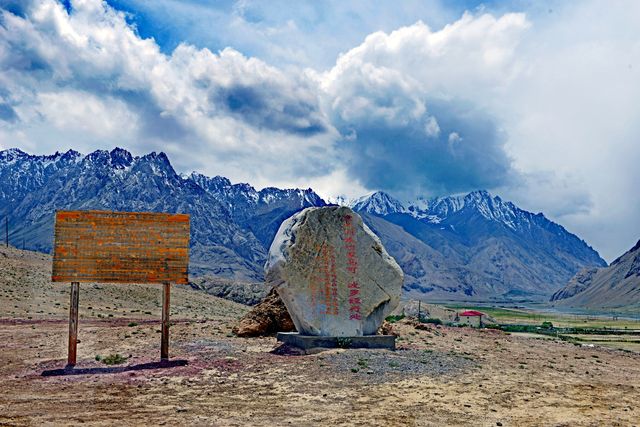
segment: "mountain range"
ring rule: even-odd
[[[426,293],[433,300],[447,300],[451,299],[474,300],[543,299],[562,286],[579,270],[586,266],[607,266],[596,251],[579,238],[540,213],[536,214],[520,209],[514,204],[492,196],[486,191],[475,191],[465,195],[431,198],[420,198],[413,202],[403,203],[382,191],[348,202],[364,217],[366,222],[380,237],[391,255],[397,259],[405,273],[405,291],[418,297]]]
[[[117,148],[111,151],[98,150],[85,156],[73,150],[48,156],[33,156],[16,149],[11,149],[0,152],[0,215],[8,215],[10,219],[11,237],[14,245],[44,252],[51,252],[53,236],[54,212],[59,209],[94,209],[128,211],[181,212],[191,214],[191,251],[190,273],[197,275],[210,274],[245,281],[258,281],[262,279],[263,265],[270,240],[281,219],[300,209],[310,206],[324,205],[322,199],[310,190],[282,190],[270,187],[259,191],[246,184],[231,185],[226,178],[219,177],[209,178],[195,173],[189,176],[179,176],[164,153],[151,153],[137,158],[125,150]]]
[[[571,279],[567,285],[553,294],[551,300],[555,306],[590,309],[612,309],[624,307],[629,310],[633,310],[637,313],[640,308],[640,240],[631,249],[612,262],[607,268],[585,268],[580,271]]]
[[[197,276],[210,275],[248,282],[262,281],[263,265],[270,244],[281,222],[295,212],[310,206],[323,206],[328,204],[311,189],[280,189],[271,187],[258,190],[248,184],[233,184],[226,178],[218,176],[211,178],[195,172],[179,176],[163,152],[136,156],[118,147],[111,151],[99,150],[85,156],[73,150],[46,156],[31,155],[17,149],[0,150],[0,215],[9,215],[12,245],[47,252],[51,252],[54,212],[58,209],[103,209],[108,210],[182,212],[191,214],[191,274]],[[406,274],[405,287],[406,294],[434,299],[502,300],[509,299],[546,299],[584,267],[605,267],[605,261],[581,239],[539,213],[533,214],[484,191],[475,191],[465,195],[434,198],[419,198],[409,203],[402,202],[383,192],[376,192],[352,201],[338,200],[360,213],[367,224],[379,235],[390,254],[396,258]]]

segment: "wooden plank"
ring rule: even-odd
[[[188,271],[190,220],[189,215],[145,212],[73,211],[57,211],[56,216],[54,254],[52,278],[53,282],[149,283],[161,283],[170,282],[180,284],[188,284]]]
[[[69,322],[68,358],[67,366],[72,367],[76,365],[77,343],[78,319],[79,295],[79,282],[72,282],[71,285],[70,301]]]
[[[161,340],[161,360],[168,360],[169,356],[169,331],[170,323],[169,325],[170,311],[170,293],[171,283],[163,283],[162,312],[162,317]]]

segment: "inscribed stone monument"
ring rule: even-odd
[[[283,222],[271,246],[266,266],[266,280],[269,285],[274,286],[286,306],[299,333],[305,335],[344,337],[375,334],[384,319],[399,303],[403,277],[402,271],[396,262],[386,251],[378,238],[363,222],[360,216],[347,207],[330,206],[319,208],[308,208],[294,215]]]

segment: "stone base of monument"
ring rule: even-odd
[[[395,341],[396,337],[392,335],[371,335],[347,337],[337,337],[321,336],[301,335],[296,332],[279,332],[277,335],[277,341],[308,351],[315,349],[342,348],[355,348],[384,349],[395,350]]]

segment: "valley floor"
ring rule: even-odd
[[[334,350],[303,356],[279,347],[274,338],[243,339],[232,336],[231,327],[248,308],[184,287],[175,288],[172,295],[173,322],[170,351],[174,366],[160,367],[157,363],[159,352],[160,288],[151,286],[81,285],[78,366],[70,373],[61,372],[66,360],[68,289],[63,285],[52,285],[46,280],[48,259],[17,252],[4,257],[0,252],[0,382],[0,425],[265,425],[376,425],[589,426],[610,425],[631,426],[640,424],[640,353],[596,346],[586,347],[559,341],[485,330],[417,325],[406,319],[392,325],[399,335],[398,350]],[[109,366],[95,359],[117,352],[128,359],[121,365]]]

